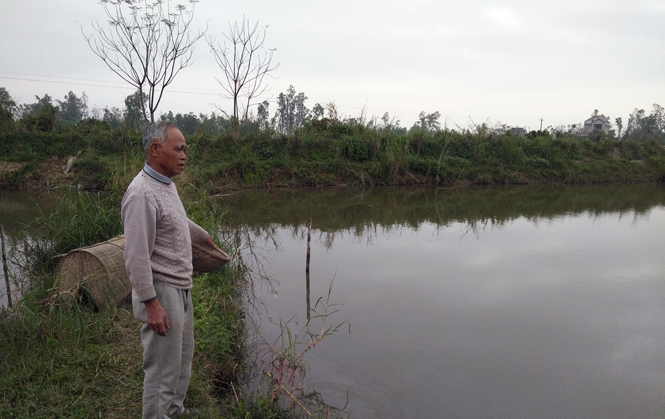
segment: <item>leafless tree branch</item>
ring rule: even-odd
[[[267,86],[263,85],[264,78],[280,66],[272,63],[274,49],[268,49],[264,47],[267,27],[260,31],[258,21],[252,25],[244,16],[242,23],[229,23],[229,33],[225,34],[226,40],[222,46],[209,35],[206,39],[224,76],[222,79],[216,77],[217,81],[227,94],[223,97],[233,100],[233,115],[236,125],[241,118],[247,120],[250,107],[253,99],[260,96],[267,90]]]
[[[191,11],[186,6],[177,4],[172,11],[171,0],[158,0],[151,2],[144,0],[100,0],[108,20],[108,26],[102,24],[97,20],[90,22],[95,33],[87,35],[81,26],[84,38],[93,52],[119,77],[140,92],[141,103],[147,102],[147,109],[143,109],[144,118],[153,122],[155,114],[167,86],[171,84],[179,72],[193,63],[192,55],[195,43],[205,35],[206,30],[193,33],[190,28],[194,17],[194,7],[198,0],[188,0],[191,5]]]

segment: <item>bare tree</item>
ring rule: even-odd
[[[204,35],[205,31],[192,33],[190,29],[194,15],[194,5],[199,0],[188,0],[191,5],[191,11],[186,6],[178,4],[172,9],[170,0],[158,0],[151,2],[144,0],[100,0],[109,21],[106,28],[97,20],[90,22],[96,34],[88,35],[81,29],[85,38],[91,49],[110,69],[139,92],[141,103],[146,103],[147,108],[142,110],[144,119],[154,122],[155,114],[166,88],[181,70],[192,64],[193,45]]]
[[[263,83],[264,78],[279,67],[279,64],[272,64],[274,49],[268,49],[264,47],[267,26],[260,32],[258,20],[253,26],[244,16],[242,24],[234,23],[229,23],[229,33],[224,35],[226,39],[222,47],[211,37],[206,37],[218,64],[224,74],[224,80],[216,79],[227,94],[226,98],[233,100],[233,112],[234,124],[236,128],[240,118],[247,120],[249,109],[253,99],[263,94],[267,88]],[[244,97],[244,103],[240,102]]]

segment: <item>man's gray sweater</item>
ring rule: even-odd
[[[170,179],[156,172],[147,165],[132,181],[122,199],[121,212],[126,242],[124,251],[125,263],[131,284],[140,301],[144,301],[156,298],[156,293],[152,283],[162,283],[178,289],[192,289],[192,263],[191,242],[203,243],[208,237],[208,233],[198,225],[188,219],[174,184]]]

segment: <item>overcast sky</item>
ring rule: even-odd
[[[654,102],[665,106],[665,0],[517,0],[501,1],[479,0],[426,0],[240,1],[201,0],[195,7],[196,27],[209,27],[208,34],[221,41],[230,21],[241,21],[243,16],[268,26],[266,46],[277,49],[273,58],[280,64],[274,79],[266,79],[273,99],[292,84],[298,92],[306,93],[308,107],[333,101],[345,116],[357,117],[365,107],[367,115],[381,116],[386,111],[401,121],[401,126],[411,126],[420,111],[441,113],[441,122],[464,127],[485,121],[537,129],[543,117],[543,127],[580,123],[596,109],[613,119],[621,116],[625,122],[634,107],[650,111]],[[92,31],[91,19],[105,20],[102,7],[95,0],[0,0],[0,82],[20,103],[33,102],[36,95],[62,99],[68,91],[87,94],[89,107],[123,106],[123,98],[133,92],[91,52],[80,30]],[[222,76],[206,43],[199,43],[195,52],[195,63],[180,73],[157,111],[212,113],[215,104],[230,112],[232,102],[219,96],[221,89],[214,77]]]

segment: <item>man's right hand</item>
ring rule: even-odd
[[[162,336],[166,336],[166,329],[170,327],[169,321],[165,311],[157,299],[155,299],[145,303],[147,311],[147,322],[148,324],[154,332]]]

